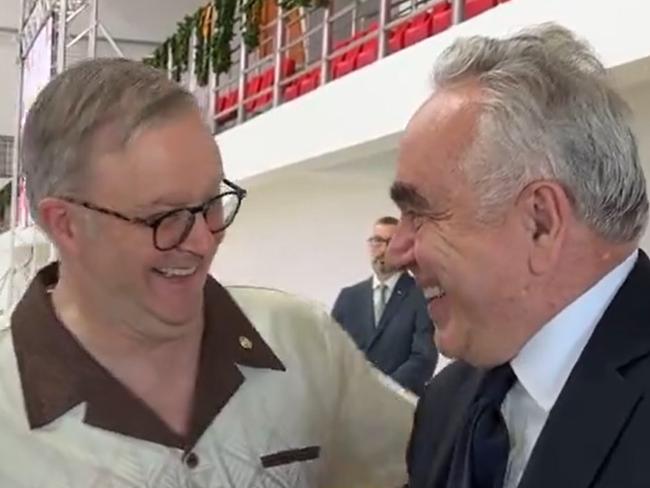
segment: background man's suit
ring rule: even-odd
[[[426,308],[426,301],[420,289],[417,288],[413,279],[408,273],[402,273],[376,326],[374,314],[372,278],[343,289],[336,300],[332,312],[333,318],[341,324],[372,363],[379,369],[416,394],[421,394],[425,383],[432,377],[437,360],[437,353],[433,341],[433,327]]]
[[[550,413],[523,474],[519,488],[638,488],[650,486],[650,259],[641,251],[636,264],[600,321]],[[464,363],[458,362],[447,367],[428,385],[417,409],[411,441],[407,455],[411,488],[448,488],[447,479],[453,447],[466,413],[484,373]]]

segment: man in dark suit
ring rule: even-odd
[[[434,71],[435,90],[410,121],[401,143],[397,173],[391,194],[403,214],[388,251],[395,263],[409,268],[428,299],[428,310],[436,325],[435,341],[442,354],[459,360],[431,380],[419,402],[408,454],[410,488],[638,488],[650,485],[650,260],[638,247],[648,221],[648,196],[635,140],[628,121],[628,107],[607,83],[605,71],[588,46],[559,25],[545,24],[504,39],[476,37],[456,40],[439,58]]]
[[[359,347],[376,367],[416,394],[421,394],[425,383],[432,377],[437,360],[437,353],[433,341],[433,326],[427,312],[425,298],[408,272],[394,266],[386,259],[386,251],[398,223],[397,218],[386,216],[376,221],[373,230],[373,235],[367,239],[374,273],[372,277],[342,290],[337,298],[331,314],[350,335]]]

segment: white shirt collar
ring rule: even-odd
[[[602,316],[635,264],[638,254],[637,250],[547,323],[529,340],[519,353],[510,363],[519,381],[536,403],[548,413],[554,405],[572,370]]]
[[[386,287],[386,296],[390,297],[398,281],[402,274],[402,272],[397,272],[392,275],[387,279],[383,283]],[[373,278],[372,283],[373,290],[377,290],[377,289],[382,283],[379,279],[376,274],[373,274]]]

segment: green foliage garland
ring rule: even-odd
[[[171,56],[172,77],[179,82],[182,74],[188,71],[192,31],[196,32],[194,56],[194,73],[200,87],[208,84],[210,62],[213,70],[217,75],[228,71],[232,64],[232,54],[235,25],[241,25],[244,42],[248,49],[254,49],[259,45],[260,23],[263,0],[212,0],[209,4],[199,9],[191,16],[187,16],[177,24],[177,31],[166,40],[147,58],[142,62],[160,69],[167,70],[170,52]],[[329,0],[275,0],[285,11],[298,7],[307,8],[327,6]]]

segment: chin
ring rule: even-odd
[[[200,314],[195,312],[188,313],[165,311],[167,312],[159,313],[157,314],[160,321],[172,327],[182,328],[183,327],[188,327],[199,322],[202,315],[202,310]]]
[[[434,341],[439,352],[446,357],[452,359],[457,359],[467,361],[466,354],[466,347],[462,340],[452,333],[451,335],[448,331],[442,332],[436,327],[434,334]]]
[[[204,313],[202,296],[192,300],[183,300],[184,303],[172,303],[168,302],[164,303],[157,302],[151,309],[160,321],[171,326],[180,327],[193,324],[200,320]]]

